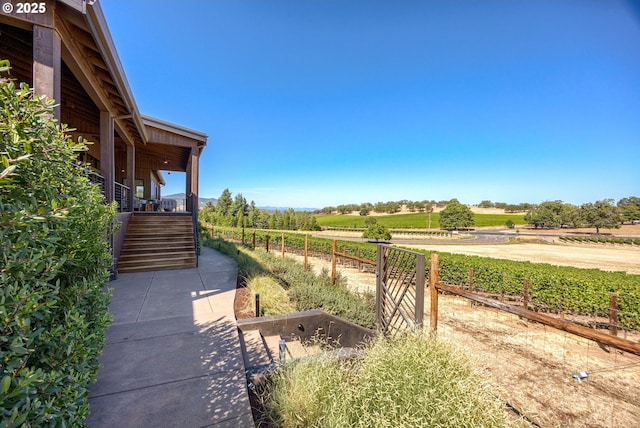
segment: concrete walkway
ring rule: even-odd
[[[107,343],[101,359],[102,367],[89,395],[90,414],[87,420],[88,428],[115,427],[254,427],[246,386],[242,354],[233,310],[237,273],[235,262],[212,249],[203,248],[196,269],[121,274],[118,279],[107,284],[113,289],[113,298],[109,309],[113,316],[113,323],[107,332]]]

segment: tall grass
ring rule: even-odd
[[[260,302],[261,316],[266,316],[290,313],[296,310],[295,306],[290,300],[286,290],[271,276],[263,274],[251,274],[246,280],[246,286],[252,292],[251,307],[246,309],[254,314],[256,313],[255,300],[256,293],[260,295]]]
[[[512,426],[500,401],[491,395],[483,382],[474,371],[468,357],[459,350],[418,330],[396,340],[379,338],[369,346],[361,359],[345,363],[325,356],[296,362],[276,374],[271,385],[266,386],[262,396],[266,410],[265,418],[274,425],[288,428],[299,427],[412,427],[501,427]]]

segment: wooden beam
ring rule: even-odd
[[[126,185],[130,188],[129,198],[128,204],[133,212],[133,202],[135,195],[136,187],[135,189],[136,171],[136,151],[135,146],[127,145],[126,147],[127,153],[126,171],[127,177],[127,181]]]
[[[61,83],[61,40],[60,36],[52,26],[54,19],[55,3],[46,8],[46,13],[40,14],[39,18],[45,25],[34,24],[33,29],[33,86],[36,94],[46,96],[50,99],[55,100],[58,105],[54,109],[54,117],[59,120],[60,119]]]
[[[101,174],[105,180],[105,197],[107,203],[111,203],[115,198],[115,187],[114,183],[115,177],[115,157],[114,155],[115,143],[114,120],[112,115],[106,111],[100,111],[100,164]]]
[[[198,207],[198,191],[199,159],[199,150],[196,148],[192,148],[187,165],[186,178],[186,194],[188,199],[191,194],[193,194],[195,199],[195,206],[188,207],[192,213],[197,211]]]

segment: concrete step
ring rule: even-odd
[[[273,363],[271,356],[267,350],[262,336],[259,330],[250,330],[240,335],[242,345],[244,350],[243,355],[245,368],[248,369],[267,366]]]
[[[279,335],[275,335],[271,336],[263,336],[264,341],[266,345],[266,348],[270,355],[270,356],[274,362],[279,363],[280,361],[280,357],[279,342],[281,338]]]

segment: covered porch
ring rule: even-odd
[[[123,224],[118,235],[113,238],[114,257],[119,257],[127,227],[134,211],[177,211],[181,209],[192,217],[193,224],[197,224],[199,160],[208,138],[203,133],[141,114],[134,99],[99,3],[80,0],[58,0],[47,2],[45,13],[19,14],[0,14],[0,59],[9,59],[11,66],[11,77],[18,82],[27,82],[38,94],[57,100],[54,115],[62,123],[67,124],[74,141],[80,137],[89,142],[88,150],[79,155],[79,164],[86,168],[89,178],[100,185],[107,203],[117,202],[120,220]],[[162,171],[179,172],[186,174],[184,203],[163,202],[162,187],[165,183]]]

